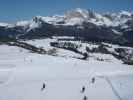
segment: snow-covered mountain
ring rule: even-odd
[[[37,16],[32,19],[28,21],[20,21],[14,24],[0,23],[0,100],[64,100],[128,100],[132,100],[133,96],[133,33],[133,12],[122,11],[117,13],[97,13],[93,11],[81,9],[77,8],[79,9],[69,11],[61,16],[59,15],[47,17]]]
[[[39,25],[41,21],[51,24],[58,25],[82,25],[83,22],[88,22],[98,25],[103,26],[101,25],[109,26],[107,27],[112,26],[116,26],[123,25],[125,24],[126,26],[126,23],[132,19],[133,19],[133,12],[123,11],[118,12],[114,13],[97,13],[91,10],[87,10],[78,8],[77,9],[68,11],[63,15],[62,16],[58,15],[48,17],[38,16],[34,17],[32,20],[26,21],[20,21],[15,24],[16,25],[11,25],[15,27],[16,26],[31,26],[31,27],[35,25],[33,24],[37,24]],[[4,23],[0,23],[0,26],[7,26],[7,28],[9,24]]]
[[[58,15],[47,17],[37,16],[32,19],[28,21],[20,21],[15,24],[9,24],[1,23],[0,26],[0,36],[5,36],[9,35],[13,37],[22,38],[26,38],[30,39],[33,38],[57,36],[73,36],[83,38],[88,41],[93,40],[107,41],[122,44],[132,44],[133,40],[132,41],[133,36],[132,31],[133,33],[133,12],[123,11],[122,11],[115,13],[98,13],[91,10],[87,10],[78,8],[77,9],[68,11],[63,15],[62,16]]]

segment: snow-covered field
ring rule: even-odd
[[[132,100],[133,96],[133,66],[131,66],[125,65],[121,63],[105,62],[97,61],[93,59],[88,60],[90,61],[85,61],[77,59],[64,57],[44,55],[35,54],[21,48],[4,45],[0,45],[0,100]],[[43,84],[45,84],[45,87],[42,91]],[[84,86],[85,87],[84,91],[82,91]]]

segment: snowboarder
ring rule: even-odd
[[[81,92],[82,93],[86,92],[85,91],[85,86],[83,86]]]
[[[43,85],[41,89],[42,92],[45,88],[46,86],[44,82]]]

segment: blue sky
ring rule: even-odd
[[[61,14],[67,10],[73,9],[76,8],[93,9],[95,11],[101,12],[110,11],[128,10],[133,11],[133,0],[0,0],[0,22],[11,22],[11,23],[19,20],[23,20],[30,19],[34,16],[39,15],[44,16],[57,14]]]

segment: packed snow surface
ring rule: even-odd
[[[79,59],[59,57],[46,55],[42,55],[34,53],[32,53],[27,50],[21,48],[10,46],[4,45],[0,45],[0,100],[42,100],[46,99],[47,100],[90,100],[88,99],[95,100],[132,100],[133,96],[133,66],[130,66],[119,63],[97,61],[93,59],[91,59],[88,61],[84,61]],[[45,87],[44,89],[44,85],[45,83]]]

